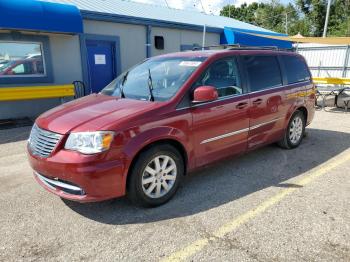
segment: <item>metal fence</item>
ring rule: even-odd
[[[296,47],[298,53],[304,56],[310,68],[313,77],[319,77],[350,78],[350,45],[330,45],[308,44],[298,44]]]

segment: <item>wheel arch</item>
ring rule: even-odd
[[[303,114],[305,118],[305,123],[307,123],[308,115],[308,111],[306,107],[305,106],[301,106],[299,107],[294,111],[301,111]]]
[[[184,164],[184,168],[185,172],[184,173],[185,175],[188,167],[188,163],[189,159],[188,158],[188,154],[185,147],[181,142],[176,139],[172,138],[162,138],[157,140],[156,140],[149,143],[145,145],[137,151],[135,155],[134,155],[128,168],[126,179],[126,188],[128,187],[130,175],[135,164],[137,160],[143,152],[144,152],[155,146],[160,145],[164,145],[164,144],[173,146],[180,154],[183,160]]]
[[[305,122],[307,123],[308,116],[308,112],[307,108],[304,105],[298,106],[290,108],[290,111],[289,109],[287,116],[286,114],[285,122],[287,126],[291,118],[296,111],[301,111],[303,114],[305,118]]]

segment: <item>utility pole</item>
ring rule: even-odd
[[[288,36],[288,14],[286,11],[285,16],[285,32]]]
[[[229,0],[229,18],[231,18],[231,4]]]
[[[326,37],[327,33],[327,30],[329,18],[330,8],[331,4],[331,0],[328,0],[327,9],[325,22],[323,34],[323,37]]]
[[[202,50],[205,50],[206,34],[206,24],[204,24],[203,31],[202,46]]]

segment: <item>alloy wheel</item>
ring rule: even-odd
[[[293,120],[290,126],[289,132],[289,136],[291,143],[296,144],[299,142],[302,136],[303,130],[303,123],[302,119],[298,116],[296,116]]]
[[[152,159],[147,165],[143,172],[142,177],[142,187],[143,191],[148,197],[153,198],[160,198],[167,194],[171,190],[175,183],[177,174],[177,168],[174,159],[169,156],[165,155],[160,155]]]

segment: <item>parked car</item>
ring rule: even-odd
[[[0,68],[0,76],[4,76],[5,75],[9,76],[14,75],[27,75],[40,74],[44,74],[43,60],[36,58],[28,58],[24,59],[16,60],[8,62],[5,66],[1,67]]]
[[[82,202],[99,201],[126,195],[135,203],[145,206],[156,206],[167,202],[175,193],[187,173],[226,157],[243,153],[265,145],[277,142],[284,148],[291,149],[297,147],[301,143],[306,125],[310,124],[314,116],[315,87],[311,79],[309,70],[303,57],[293,52],[236,48],[232,50],[201,51],[177,53],[154,57],[143,62],[122,74],[100,92],[62,105],[43,114],[37,119],[30,135],[28,146],[28,157],[38,183],[51,192],[63,198]]]

